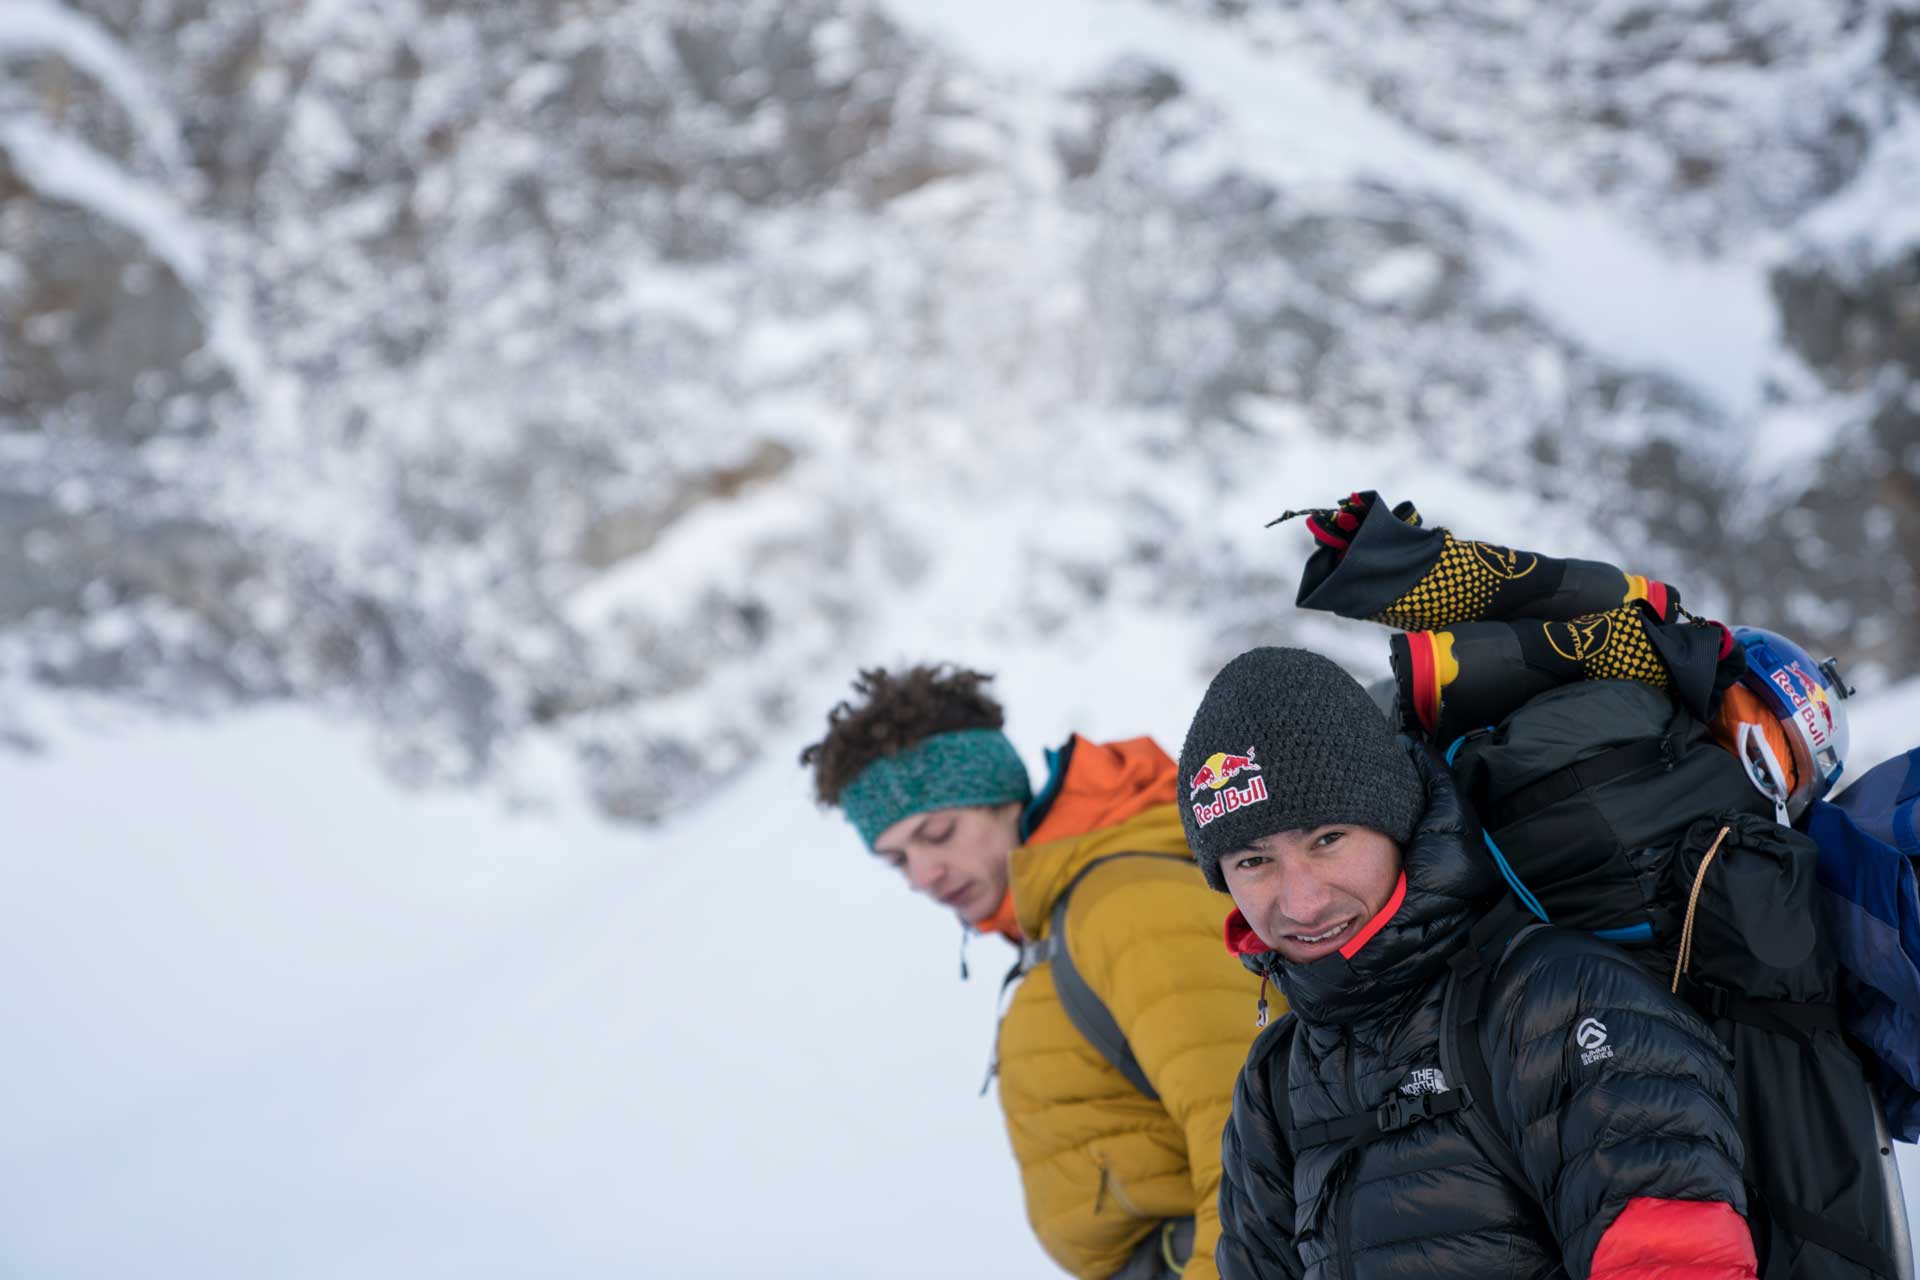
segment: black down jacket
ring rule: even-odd
[[[1216,1253],[1223,1280],[1302,1276],[1314,1280],[1473,1280],[1588,1275],[1596,1246],[1630,1200],[1720,1201],[1745,1214],[1735,1097],[1725,1053],[1707,1028],[1620,951],[1582,934],[1550,927],[1532,930],[1516,942],[1487,989],[1482,1041],[1494,1084],[1493,1119],[1519,1157],[1530,1185],[1516,1186],[1484,1155],[1458,1115],[1440,1115],[1353,1147],[1338,1141],[1295,1149],[1292,1135],[1307,1126],[1374,1109],[1399,1094],[1446,1091],[1438,1047],[1447,959],[1503,887],[1442,767],[1416,754],[1428,792],[1427,809],[1405,854],[1406,894],[1398,912],[1357,954],[1288,967],[1273,951],[1247,957],[1282,988],[1294,1011],[1257,1040],[1240,1079],[1223,1143],[1222,1236]],[[1738,1221],[1729,1224],[1742,1251],[1748,1243]]]

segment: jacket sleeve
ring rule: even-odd
[[[1752,1280],[1756,1273],[1752,1240],[1744,1218],[1743,1157],[1728,1059],[1709,1029],[1623,953],[1593,940],[1552,929],[1530,939],[1503,967],[1489,996],[1485,1044],[1498,1117],[1550,1221],[1571,1280]]]
[[[1257,1043],[1236,1086],[1232,1110],[1222,1141],[1222,1175],[1219,1198],[1221,1231],[1215,1257],[1222,1280],[1298,1280],[1304,1269],[1291,1237],[1295,1214],[1291,1154],[1284,1127],[1274,1105],[1275,1091],[1287,1088],[1286,1067],[1293,1026],[1290,1016],[1267,1031]]]
[[[1111,1013],[1170,1117],[1184,1134],[1195,1223],[1194,1249],[1182,1280],[1215,1280],[1214,1250],[1219,1233],[1220,1147],[1237,1075],[1253,1039],[1259,983],[1225,949],[1221,935],[1229,901],[1209,889],[1191,867],[1129,859],[1096,873],[1076,892],[1067,931],[1080,972]]]

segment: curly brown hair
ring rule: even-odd
[[[993,676],[944,663],[916,665],[897,673],[878,668],[861,670],[851,687],[864,702],[857,706],[843,700],[830,711],[827,736],[803,749],[798,762],[813,769],[817,799],[824,805],[836,805],[844,788],[877,759],[893,755],[934,734],[973,729],[998,729],[1004,726],[1004,710],[984,689]]]

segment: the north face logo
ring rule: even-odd
[[[1426,1094],[1436,1094],[1448,1092],[1449,1088],[1441,1068],[1419,1068],[1411,1071],[1399,1087],[1401,1094],[1411,1097]]]
[[[1608,1030],[1597,1018],[1589,1017],[1582,1020],[1575,1029],[1574,1038],[1577,1045],[1583,1050],[1582,1065],[1592,1066],[1595,1062],[1615,1056],[1613,1049],[1608,1043]]]

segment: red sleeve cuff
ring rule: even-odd
[[[1745,1220],[1727,1203],[1671,1200],[1642,1197],[1631,1200],[1602,1237],[1594,1253],[1590,1273],[1591,1280],[1757,1280],[1757,1264],[1751,1234]]]

